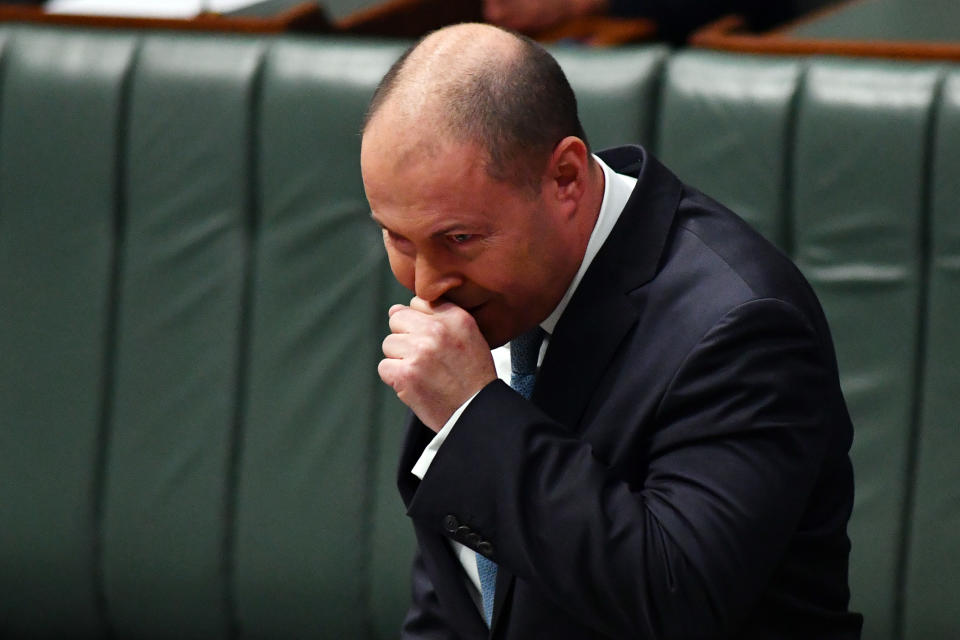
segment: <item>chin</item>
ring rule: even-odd
[[[496,337],[492,338],[488,337],[485,335],[489,348],[492,350],[502,346],[509,342],[509,338]]]
[[[491,307],[489,302],[480,305],[468,311],[474,319],[482,335],[491,349],[499,347],[504,345],[521,332],[513,321],[513,316]]]
[[[479,330],[486,341],[491,350],[503,345],[509,341],[510,335],[505,335],[502,328],[491,327],[487,325],[474,315],[474,318],[477,322]]]
[[[483,311],[488,311],[485,306],[480,306],[482,307],[470,312],[476,322],[481,333],[491,350],[496,348],[502,346],[524,331],[523,327],[518,327],[514,322],[496,322],[496,319],[492,320]]]
[[[509,340],[507,339],[503,339],[498,332],[485,328],[483,325],[478,323],[481,333],[491,350],[503,345]]]
[[[515,335],[508,327],[485,327],[480,324],[480,330],[491,350],[504,345],[510,341]]]

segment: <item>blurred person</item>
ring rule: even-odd
[[[484,17],[490,23],[523,32],[536,33],[573,18],[600,13],[621,17],[643,17],[652,19],[658,26],[658,37],[682,43],[694,29],[728,14],[743,15],[750,30],[763,31],[806,12],[814,3],[809,0],[725,0],[719,1],[697,0],[484,0]]]

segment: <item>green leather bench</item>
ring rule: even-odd
[[[406,604],[412,535],[393,485],[404,411],[375,374],[388,305],[406,296],[393,282],[363,197],[359,173],[359,130],[366,101],[402,45],[376,41],[118,33],[5,25],[0,37],[0,637],[394,638]],[[556,50],[580,98],[584,124],[596,147],[639,141],[651,147],[685,179],[735,208],[796,260],[817,288],[832,324],[856,435],[853,452],[858,494],[851,526],[853,606],[866,615],[864,639],[948,639],[960,625],[953,603],[960,588],[960,470],[960,436],[954,411],[960,392],[960,340],[952,330],[960,303],[960,68],[887,62],[738,57],[652,46],[611,50]]]
[[[948,639],[960,629],[960,614],[952,603],[960,586],[959,566],[960,476],[954,465],[960,451],[958,419],[950,413],[960,390],[957,335],[949,331],[960,302],[957,235],[960,207],[957,176],[960,171],[957,68],[883,61],[745,57],[703,52],[677,54],[666,73],[658,151],[683,177],[738,209],[794,258],[818,292],[831,323],[845,394],[855,425],[853,456],[857,490],[850,528],[852,604],[865,615],[864,639]]]

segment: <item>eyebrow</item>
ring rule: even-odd
[[[431,238],[436,238],[460,232],[467,232],[465,231],[460,231],[466,228],[462,223],[456,222],[439,228],[431,233]],[[375,213],[371,210],[369,218],[381,228],[391,232],[392,233],[396,233],[388,227],[381,221],[377,218]]]
[[[438,229],[431,234],[432,237],[439,237],[459,233],[465,233],[466,227],[460,223],[455,223]]]
[[[387,227],[384,223],[377,218],[375,214],[371,210],[369,218],[382,230],[385,230],[391,233],[395,233]]]

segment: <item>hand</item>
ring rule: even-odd
[[[440,430],[457,408],[490,382],[497,378],[490,350],[473,317],[466,311],[450,302],[433,303],[414,297],[409,306],[393,305],[388,311],[391,333],[383,340],[383,352],[386,357],[379,363],[378,372],[382,380],[395,390],[399,399],[411,409],[424,424],[435,432]]]
[[[542,31],[570,19],[607,10],[609,0],[484,0],[484,17],[488,22],[514,30],[528,32]]]

